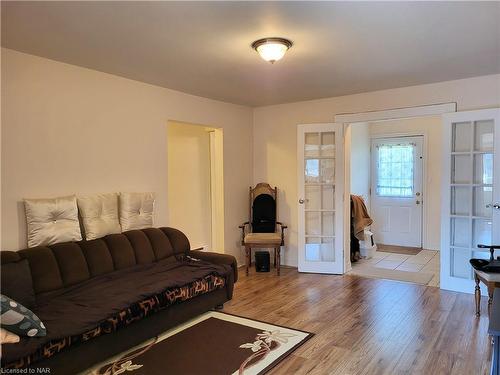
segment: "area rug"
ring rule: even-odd
[[[312,333],[275,325],[220,312],[211,311],[206,313],[147,342],[96,367],[86,374],[93,375],[116,375],[125,373],[133,375],[157,375],[174,374],[179,375],[212,374],[223,375],[239,374],[252,375],[263,374],[282,361],[291,353],[311,337]]]
[[[386,279],[407,282],[415,283],[423,285],[427,285],[431,281],[434,276],[434,273],[420,272],[415,272],[395,270],[388,269],[375,267],[368,264],[359,265],[353,266],[353,269],[349,273],[357,276],[380,279]]]
[[[377,244],[377,251],[382,252],[401,254],[408,255],[415,255],[419,254],[422,250],[422,248],[408,247],[397,246],[391,245]]]

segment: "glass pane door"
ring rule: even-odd
[[[319,272],[342,273],[342,255],[341,232],[339,238],[338,214],[338,199],[342,198],[338,190],[339,174],[338,176],[339,135],[338,126],[334,124],[316,124],[300,126],[298,134],[299,174],[299,270],[307,272]]]
[[[499,200],[500,187],[498,175],[500,138],[498,120],[498,110],[483,110],[481,111],[461,112],[445,116],[445,149],[449,149],[449,155],[445,161],[445,169],[449,172],[444,174],[443,214],[441,283],[443,288],[472,293],[473,270],[468,261],[472,258],[489,258],[489,252],[477,247],[478,243],[488,245],[500,242],[500,213],[493,208]]]

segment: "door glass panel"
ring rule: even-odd
[[[389,145],[379,145],[377,156],[377,180],[376,193],[378,196],[391,197],[409,197],[413,196],[414,184],[414,144],[391,144]]]
[[[455,277],[467,279],[471,279],[471,269],[469,261],[471,254],[470,250],[451,248],[451,275]]]
[[[321,257],[322,261],[335,261],[334,244],[334,238],[330,237],[326,237],[328,238],[322,238],[321,249]]]
[[[333,157],[335,154],[335,136],[334,132],[323,132],[325,133],[321,133],[321,156],[326,157]]]
[[[470,230],[471,232],[469,219],[461,218],[451,218],[451,242],[452,246],[463,247],[470,248],[470,241],[471,237]]]
[[[473,191],[474,199],[474,207],[473,216],[478,216],[482,217],[491,218],[492,214],[492,207],[485,207],[493,202],[493,188],[490,186],[484,186],[482,187],[474,187]]]
[[[306,159],[305,162],[305,180],[306,184],[309,183],[318,183],[320,182],[319,173],[319,164],[320,160],[318,159]]]
[[[335,159],[322,159],[320,160],[321,170],[321,183],[329,184],[333,184],[335,180]]]
[[[479,244],[492,245],[492,231],[493,225],[492,220],[474,219],[473,222],[473,248],[477,248],[477,245]]]
[[[307,157],[317,157],[319,156],[319,152],[320,138],[319,133],[305,133],[305,142],[304,155]]]
[[[452,155],[452,165],[451,167],[452,183],[457,184],[465,184],[471,182],[471,155]]]
[[[323,209],[330,210],[334,210],[335,208],[335,203],[334,199],[335,187],[331,185],[323,185],[322,188],[322,205]]]
[[[304,256],[299,258],[299,269],[302,261],[311,262],[335,262],[335,191],[336,135],[334,131],[320,132],[304,133],[304,198],[304,237],[305,243]],[[319,268],[325,265],[318,265]]]
[[[473,251],[472,256],[472,258],[481,259],[485,259],[489,260],[490,256],[490,255],[489,251]],[[478,250],[480,250],[479,248]]]
[[[474,184],[493,184],[493,153],[486,153],[484,154],[478,154],[474,155]]]
[[[451,214],[455,215],[470,216],[470,187],[452,187],[451,192]]]
[[[460,122],[452,124],[452,152],[466,152],[471,151],[471,122]]]
[[[306,261],[321,261],[321,239],[317,237],[306,237],[305,250],[305,257]]]
[[[320,214],[320,212],[305,212],[305,227],[306,235],[321,235]]]
[[[325,236],[334,236],[334,213],[332,212],[322,212],[322,235]]]
[[[306,185],[305,188],[305,209],[320,209],[321,205],[321,186],[317,185]]]
[[[494,133],[493,135],[494,121],[492,120],[486,120],[482,121],[475,121],[474,151],[492,151],[494,144]]]

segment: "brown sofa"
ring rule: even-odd
[[[2,368],[22,368],[27,367],[50,368],[52,374],[71,374],[81,372],[170,328],[199,314],[219,306],[232,298],[233,286],[237,279],[236,259],[232,256],[190,250],[189,241],[183,233],[173,228],[151,228],[110,235],[96,240],[64,243],[43,247],[30,248],[16,252],[0,251],[2,274],[2,294],[27,305],[44,323],[47,328],[47,336],[32,338],[22,337],[20,343],[2,345]]]

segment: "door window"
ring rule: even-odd
[[[377,178],[376,195],[384,197],[401,197],[405,198],[414,196],[414,143],[407,143],[405,144],[395,144],[377,145],[378,150],[377,155]]]

